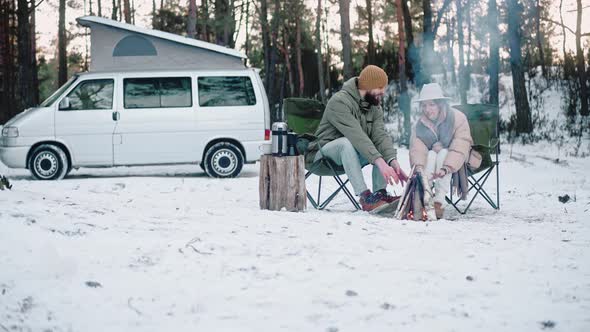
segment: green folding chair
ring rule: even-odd
[[[467,104],[452,106],[465,114],[468,120],[472,137],[474,142],[473,149],[481,154],[482,158],[482,162],[479,168],[473,170],[466,166],[467,170],[469,185],[469,191],[475,190],[475,194],[471,198],[466,204],[459,204],[462,199],[453,197],[453,184],[451,184],[450,196],[446,196],[446,201],[454,207],[460,214],[466,214],[477,197],[482,197],[493,209],[500,210],[499,175],[499,113],[499,109],[498,105],[486,104]],[[496,185],[495,201],[484,187],[490,176],[495,169]]]
[[[342,166],[338,165],[328,158],[323,157],[318,160],[310,164],[306,163],[307,172],[305,176],[306,181],[311,175],[315,175],[319,177],[317,196],[314,198],[311,193],[307,189],[307,196],[313,207],[319,210],[323,210],[342,190],[356,209],[360,210],[361,208],[354,196],[350,191],[347,186],[349,179],[342,179],[345,172]],[[305,135],[314,135],[320,123],[325,107],[322,103],[316,100],[303,98],[286,98],[283,102],[283,107],[288,127],[298,135],[298,150],[303,151],[307,149],[307,145],[310,141]],[[338,188],[322,201],[322,177],[332,177],[338,185]]]

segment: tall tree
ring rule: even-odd
[[[560,0],[560,3],[559,8],[561,25],[563,38],[562,39],[562,49],[564,60],[564,62],[567,56],[566,47],[566,30],[563,19],[562,10],[563,0]]]
[[[36,49],[37,45],[36,40],[36,6],[33,1],[32,6],[30,13],[30,17],[31,39],[30,43],[31,45],[31,58],[30,56],[31,63],[30,65],[32,69],[32,105],[39,105],[39,85],[38,70],[36,55],[37,50]]]
[[[249,4],[250,6],[250,0],[246,0],[246,6],[245,13],[246,11],[245,28],[245,42],[244,46],[246,58],[244,61],[244,64],[247,65],[248,57],[250,49],[250,25],[249,27],[250,21],[250,9]]]
[[[321,22],[322,12],[321,1],[323,0],[318,0],[317,12],[316,25],[316,50],[318,67],[319,93],[322,102],[326,105],[326,99],[323,68],[323,63],[321,43]]]
[[[523,8],[518,2],[518,0],[508,0],[508,37],[510,52],[510,61],[512,74],[516,111],[516,130],[517,134],[529,133],[533,131],[531,113],[527,97],[521,51],[521,34],[522,14]]]
[[[233,48],[236,42],[233,40],[236,22],[235,21],[233,1],[225,0],[215,0],[215,29],[216,43],[219,45],[228,46],[231,48]]]
[[[542,70],[542,75],[547,78],[547,71],[545,63],[545,57],[544,53],[543,40],[541,32],[541,10],[540,1],[536,0],[535,14],[536,22],[536,31],[535,35],[539,54],[539,62],[541,66]]]
[[[366,6],[368,22],[368,35],[369,39],[368,44],[368,64],[375,64],[375,49],[373,31],[373,19],[372,0],[366,0]]]
[[[102,7],[101,0],[97,0],[97,13],[99,17],[102,17]]]
[[[295,46],[296,58],[298,77],[298,96],[302,96],[305,87],[304,82],[304,74],[302,62],[301,38],[302,36],[301,26],[302,24],[300,14],[295,18],[296,32],[296,39]],[[300,2],[298,6],[303,6]]]
[[[399,107],[404,117],[404,134],[402,137],[402,144],[409,146],[410,120],[410,100],[407,89],[407,84],[405,64],[405,43],[404,19],[402,16],[402,3],[406,0],[396,0],[397,9],[396,11],[398,24],[399,48],[398,56],[399,76]]]
[[[341,22],[341,38],[342,42],[343,62],[343,70],[344,80],[348,80],[350,78],[354,76],[353,70],[352,59],[352,43],[350,35],[350,0],[339,0],[339,7]]]
[[[488,24],[490,45],[489,50],[489,95],[489,103],[497,105],[499,104],[499,47],[500,41],[498,23],[498,13],[496,0],[489,0],[488,7]]]
[[[59,61],[58,72],[58,85],[60,86],[64,84],[67,80],[67,49],[66,51],[67,43],[65,25],[66,4],[66,0],[60,0],[59,5],[58,33],[58,57]]]
[[[268,5],[267,0],[260,0],[259,18],[261,25],[263,46],[264,64],[264,83],[267,95],[270,97],[271,96],[269,82],[269,77],[271,57],[272,52],[270,38],[270,28],[268,20]]]
[[[465,14],[466,12],[466,23],[468,36],[467,39],[467,57],[464,76],[465,82],[465,89],[468,91],[471,85],[471,74],[472,64],[471,59],[472,37],[472,33],[471,14],[472,10],[471,5],[472,0],[467,0],[466,9]]]
[[[271,109],[276,116],[274,119],[279,119],[280,117],[278,114],[276,106],[277,106],[278,99],[274,91],[275,86],[277,82],[276,76],[278,60],[279,31],[281,18],[281,0],[274,0],[274,10],[272,19],[271,36],[272,47],[270,49],[270,60],[268,74],[268,95]]]
[[[210,42],[211,40],[210,32],[209,19],[209,9],[208,0],[202,0],[202,11],[201,9],[202,15],[202,27],[201,29],[202,35],[201,39],[205,41]]]
[[[189,12],[187,26],[187,36],[194,39],[196,36],[197,15],[197,11],[196,0],[189,0]]]
[[[457,20],[457,27],[459,50],[459,91],[461,100],[461,104],[467,104],[467,93],[466,74],[464,56],[464,41],[463,18],[463,13],[462,0],[456,0]]]
[[[577,0],[577,10],[576,39],[576,49],[577,69],[580,88],[581,105],[580,112],[581,116],[586,116],[590,115],[590,112],[588,104],[588,91],[586,75],[586,71],[583,52],[581,44],[581,33],[582,11],[583,9],[581,0]]]
[[[414,42],[412,22],[412,17],[409,10],[408,1],[402,1],[403,21],[405,30],[404,30],[406,38],[407,43],[406,54],[406,64],[405,62],[406,72],[409,80],[414,81],[414,74],[416,71],[420,72],[420,63],[419,52]]]
[[[111,19],[116,21],[117,19],[117,15],[118,9],[116,0],[112,0],[112,10]]]
[[[125,23],[131,24],[132,23],[131,19],[131,15],[130,0],[123,0],[123,11]]]
[[[157,18],[156,1],[154,0],[152,0],[152,29],[155,29],[157,25]]]
[[[30,65],[33,63],[31,51],[31,38],[29,4],[29,0],[18,0],[17,18],[18,20],[18,63],[22,65],[19,66],[18,88],[20,105],[18,107],[22,109],[27,108],[33,105],[32,91],[33,89],[33,69]]]

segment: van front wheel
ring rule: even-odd
[[[235,177],[240,173],[244,163],[244,159],[243,155],[238,147],[232,143],[228,142],[219,142],[210,147],[206,152],[204,162],[205,171],[210,177],[224,178]]]
[[[60,180],[64,178],[68,171],[69,167],[68,159],[64,151],[60,147],[49,144],[42,144],[34,149],[29,159],[28,164],[29,169],[34,177],[39,180]]]

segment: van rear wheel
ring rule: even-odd
[[[67,173],[70,166],[69,165],[68,159],[63,149],[55,145],[49,144],[42,144],[34,149],[28,161],[28,167],[34,177],[39,180],[59,180],[64,178]]]
[[[228,142],[219,142],[210,147],[205,153],[204,164],[205,171],[210,177],[225,178],[236,177],[240,173],[244,163],[244,158],[242,152],[235,144]]]

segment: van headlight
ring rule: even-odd
[[[17,127],[13,127],[9,126],[10,127],[4,127],[2,130],[2,136],[5,137],[13,137],[11,138],[17,137],[19,136],[19,132]]]

